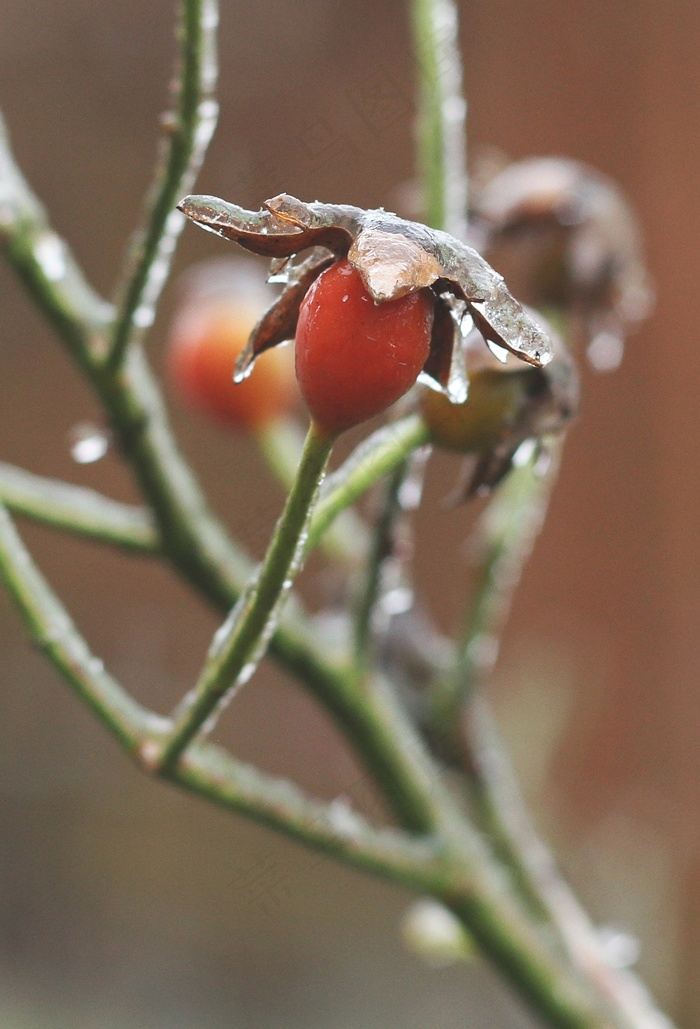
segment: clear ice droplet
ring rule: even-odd
[[[601,926],[598,930],[598,936],[605,959],[610,966],[617,969],[629,968],[635,965],[639,959],[641,950],[640,941],[636,936],[612,926]]]
[[[522,468],[530,461],[534,454],[537,447],[537,441],[534,439],[526,439],[519,446],[513,455],[512,460],[512,465],[517,468]]]
[[[410,587],[403,585],[388,590],[382,594],[380,601],[380,606],[383,613],[392,617],[409,611],[413,605],[414,599],[414,595],[413,591]]]
[[[71,457],[77,464],[88,464],[96,462],[103,458],[108,452],[110,444],[109,436],[105,430],[91,423],[80,423],[71,430],[69,436]]]
[[[618,334],[607,331],[602,331],[594,336],[587,348],[586,355],[591,366],[598,372],[608,372],[616,370],[620,366],[624,353],[624,342]]]
[[[266,281],[270,284],[277,284],[288,285],[293,266],[291,256],[279,259],[273,259],[270,265],[270,270]]]
[[[508,356],[508,350],[488,339],[485,340],[486,344],[489,350],[496,359],[503,364],[506,364]]]

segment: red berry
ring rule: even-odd
[[[223,298],[204,297],[187,304],[176,320],[171,331],[168,359],[168,369],[173,382],[180,393],[191,405],[219,421],[249,431],[259,429],[293,407],[296,393],[290,351],[282,349],[265,353],[256,361],[254,373],[242,383],[233,383],[234,365],[260,312]]]
[[[329,267],[314,283],[302,301],[296,334],[296,370],[298,382],[310,413],[318,428],[327,435],[333,436],[383,411],[401,397],[412,386],[428,357],[433,319],[433,296],[427,289],[376,305],[365,288],[359,273],[344,259]]]

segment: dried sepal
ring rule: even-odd
[[[477,193],[474,211],[473,231],[476,244],[505,274],[525,303],[562,312],[569,322],[568,336],[589,348],[589,356],[595,367],[613,367],[621,359],[623,340],[650,311],[653,295],[643,257],[641,239],[636,217],[623,193],[614,182],[591,167],[563,158],[532,158],[514,163],[497,172]]]
[[[319,250],[298,265],[289,268],[285,289],[262,316],[253,329],[247,344],[236,363],[235,381],[241,381],[249,375],[255,360],[262,352],[294,337],[301,303],[309,288],[322,272],[336,260],[335,255],[330,255],[324,250]]]
[[[364,210],[353,206],[303,202],[285,193],[266,201],[259,212],[251,212],[217,198],[206,196],[188,196],[178,207],[195,223],[258,254],[275,258],[288,258],[314,246],[326,249],[335,259],[346,256],[362,277],[365,287],[376,303],[383,303],[429,287],[438,298],[448,296],[463,304],[486,339],[507,350],[526,363],[541,368],[552,358],[552,346],[545,332],[511,295],[503,279],[475,250],[448,234],[382,210]],[[304,282],[310,285],[327,264],[322,258],[315,258],[292,277],[271,312],[258,324],[237,373],[245,376],[257,354],[294,334],[299,306],[305,294]],[[443,312],[438,316],[429,357],[423,374],[432,378],[436,387],[449,392],[455,334]]]
[[[514,456],[524,441],[531,440],[542,446],[542,440],[561,434],[577,413],[579,402],[579,379],[575,363],[560,337],[547,325],[555,356],[544,369],[514,364],[504,365],[483,346],[480,333],[474,329],[464,337],[460,347],[466,366],[469,388],[468,398],[464,404],[448,404],[444,398],[426,391],[422,398],[421,409],[435,444],[444,448],[469,455],[460,482],[450,499],[458,502],[489,491],[499,483],[511,469]]]

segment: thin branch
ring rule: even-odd
[[[177,108],[167,125],[168,139],[156,171],[155,179],[149,194],[147,219],[130,250],[124,284],[118,304],[108,359],[111,368],[119,366],[130,343],[137,333],[153,324],[157,302],[168,276],[178,237],[184,225],[184,217],[176,208],[177,201],[191,191],[216,125],[218,108],[214,95],[217,75],[216,48],[216,30],[218,23],[218,0],[181,0],[180,30],[180,69],[177,78]]]
[[[127,750],[135,753],[143,734],[152,728],[150,721],[152,716],[133,700],[105,670],[102,661],[94,656],[77,630],[69,614],[34,563],[5,508],[0,503],[0,576],[16,603],[33,639],[71,686],[79,697]]]
[[[354,503],[382,478],[403,462],[410,453],[428,442],[428,430],[419,415],[411,415],[380,429],[358,446],[342,466],[327,478],[322,494],[311,521],[307,543],[307,552],[316,546],[324,533],[339,513]]]
[[[96,357],[100,337],[111,319],[113,310],[89,285],[66,243],[50,226],[45,210],[30,188],[15,162],[4,121],[0,115],[0,247],[40,309],[55,328],[81,367],[88,367]]]
[[[256,433],[256,441],[268,466],[275,476],[287,490],[292,486],[303,447],[304,435],[296,423],[287,418],[279,418],[265,423]],[[332,524],[324,534],[322,544],[325,553],[331,558],[339,561],[344,565],[353,567],[361,563],[369,542],[368,525],[351,509],[347,509],[337,516]]]
[[[269,641],[277,625],[282,605],[301,566],[309,517],[332,449],[333,439],[320,434],[312,422],[308,433],[296,478],[260,569],[254,575],[227,619],[215,635],[203,670],[197,685],[176,714],[172,733],[164,747],[161,762],[164,768],[173,767],[190,742],[211,718],[222,700],[231,696],[234,690],[250,678],[264,655]]]
[[[312,800],[287,781],[269,776],[228,756],[218,748],[206,744],[195,746],[171,776],[177,784],[334,856],[355,867],[376,872],[392,880],[417,889],[425,889],[445,878],[444,863],[433,840],[419,839],[398,831],[373,827],[357,813]],[[152,769],[147,756],[163,737],[166,721],[138,704],[105,670],[102,661],[93,654],[65,608],[34,563],[5,508],[0,504],[0,575],[26,623],[30,635],[57,670],[118,741],[148,769]]]
[[[353,641],[354,673],[359,683],[365,679],[371,663],[373,617],[376,606],[382,594],[383,576],[386,562],[392,555],[397,517],[402,510],[398,495],[406,475],[407,464],[405,460],[393,470],[386,484],[384,494],[380,501],[379,510],[372,537],[372,545],[366,557],[362,583],[355,606]]]
[[[493,842],[500,859],[514,872],[520,893],[528,898],[532,907],[556,930],[574,967],[580,969],[595,991],[601,994],[628,1024],[636,1029],[673,1029],[671,1021],[656,1008],[646,989],[631,971],[611,968],[602,953],[601,941],[593,924],[560,874],[552,855],[538,836],[524,802],[494,718],[483,697],[475,695],[472,699],[469,722],[469,745],[473,784],[483,825]]]
[[[510,907],[505,884],[487,862],[481,864],[481,873],[461,873],[453,855],[439,861],[430,841],[412,841],[399,834],[369,828],[356,815],[348,816],[306,800],[297,790],[237,764],[210,747],[196,747],[175,772],[179,784],[244,813],[338,857],[354,866],[374,870],[405,884],[427,890],[451,906],[463,918],[486,951],[499,959],[526,994],[563,1029],[602,1029],[622,1023],[602,1017],[564,967],[560,969],[533,932]],[[144,710],[106,673],[101,662],[90,651],[66,611],[34,565],[5,510],[0,507],[0,572],[36,641],[77,692],[126,749],[148,766],[148,751],[163,734],[163,720]]]
[[[376,828],[343,802],[327,804],[306,797],[299,788],[288,780],[274,778],[249,765],[241,763],[214,745],[195,743],[170,774],[173,781],[219,805],[242,814],[255,821],[281,831],[295,840],[328,854],[354,867],[379,874],[402,885],[419,890],[430,890],[447,877],[446,862],[434,840],[412,836],[402,831]]]
[[[466,143],[465,124],[467,107],[462,88],[462,73],[458,34],[458,14],[454,0],[411,0],[413,31],[419,79],[417,141],[427,223],[436,228],[444,229],[459,239],[465,239],[467,204]]]
[[[155,555],[160,552],[160,540],[153,521],[146,509],[117,502],[93,490],[37,475],[0,461],[0,500],[8,510],[49,526],[127,550]]]
[[[514,468],[495,493],[481,518],[473,537],[471,570],[474,583],[471,600],[455,651],[452,667],[434,684],[431,722],[435,739],[440,741],[443,754],[451,749],[453,758],[460,754],[460,730],[462,713],[478,686],[485,681],[495,665],[499,640],[521,574],[544,521],[560,458],[561,446],[557,440],[550,445],[550,465],[545,475],[537,475],[534,455],[524,466]]]
[[[178,449],[170,427],[161,392],[140,347],[128,347],[124,363],[115,374],[102,361],[106,320],[111,319],[111,308],[93,293],[64,242],[52,231],[44,211],[12,158],[4,131],[0,131],[0,241],[12,266],[87,376],[104,407],[117,442],[133,469],[159,530],[164,553],[184,578],[221,610],[230,610],[255,567],[235,544],[209,508],[196,477]],[[331,708],[342,677],[327,659],[301,617],[299,607],[288,605],[270,650]],[[58,276],[59,264],[47,264],[41,245],[45,238],[64,259],[65,274]]]

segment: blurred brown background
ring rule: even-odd
[[[619,180],[640,212],[659,300],[653,317],[629,343],[623,367],[611,376],[585,375],[584,413],[572,432],[549,520],[517,599],[495,678],[498,706],[540,825],[598,922],[639,938],[642,971],[663,1004],[688,1028],[700,1022],[697,958],[700,929],[700,766],[698,478],[696,444],[700,359],[695,326],[700,164],[700,8],[689,0],[674,3],[475,2],[461,6],[472,157],[493,146],[514,157],[555,153],[587,161]],[[19,622],[4,597],[0,601],[0,1014],[2,1029],[148,1026],[166,1029],[418,1027],[525,1025],[519,1005],[484,966],[431,971],[403,951],[396,929],[409,898],[139,776],[26,642]],[[220,125],[199,187],[250,206],[284,189],[300,196],[391,207],[412,169],[412,76],[404,4],[222,1]],[[170,1],[3,0],[0,10],[0,95],[20,163],[98,287],[109,292],[153,162],[155,130],[171,69],[173,6]],[[24,533],[99,653],[139,697],[166,711],[191,680],[216,620],[163,570],[30,527]],[[7,270],[0,266],[0,433],[2,458],[130,499],[129,477],[114,456],[80,468],[69,459],[70,427],[98,415],[86,390]],[[321,715],[276,670],[267,668],[228,713],[224,731],[239,753],[329,796],[352,792],[358,773]],[[174,410],[182,441],[231,526],[258,552],[283,499],[249,446]],[[443,628],[453,628],[468,571],[461,556],[467,516],[439,507],[456,468],[445,459],[434,464],[419,532],[417,563],[421,586]],[[221,255],[225,244],[188,228],[178,255],[179,271],[199,257]],[[151,343],[157,364],[176,291],[170,287]]]

